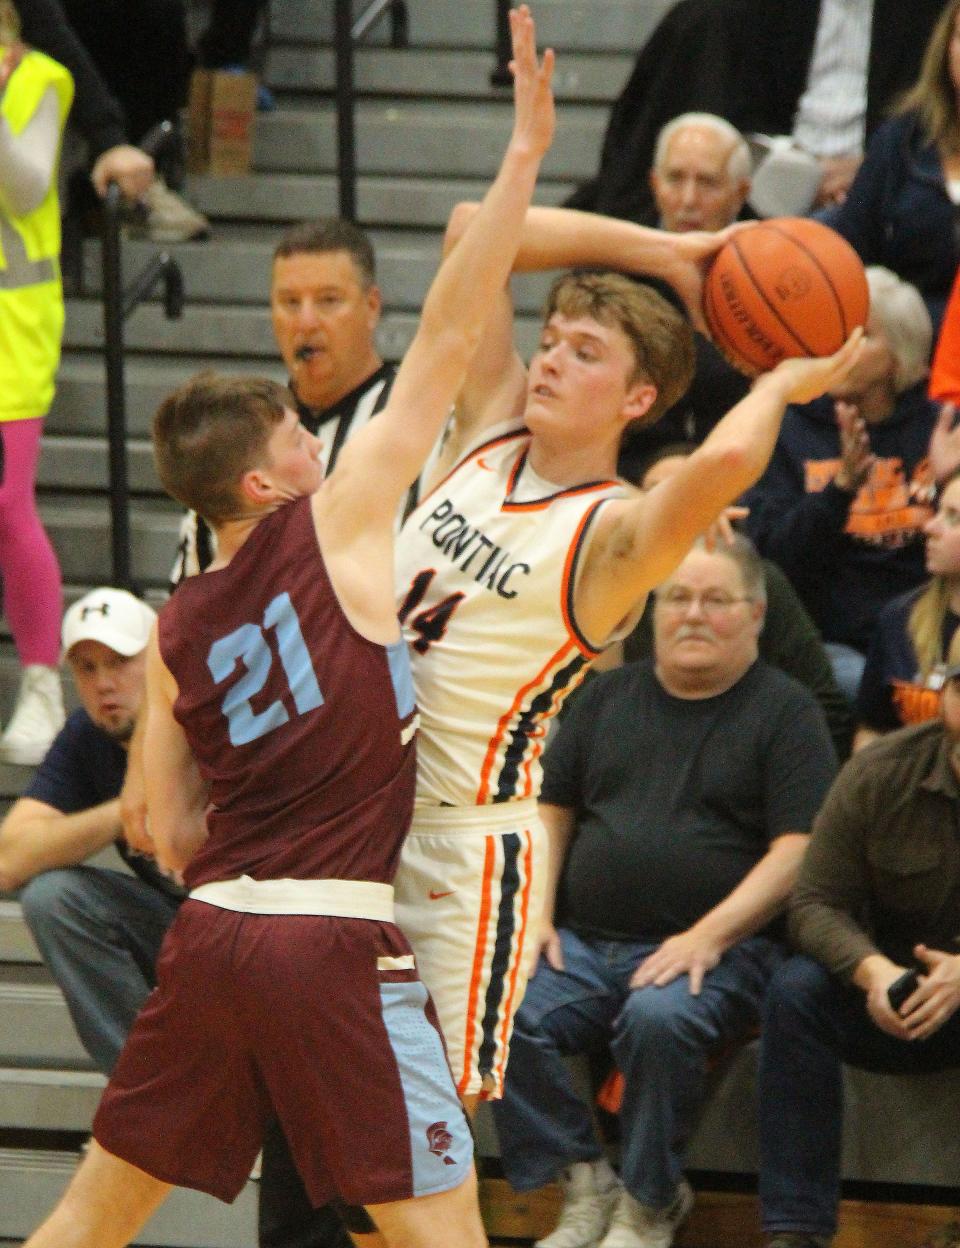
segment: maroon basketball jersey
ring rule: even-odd
[[[210,786],[209,838],[185,871],[188,887],[247,874],[255,879],[332,878],[391,882],[412,812],[415,775],[413,690],[405,643],[384,647],[361,638],[345,617],[329,580],[318,544],[308,498],[284,506],[259,523],[226,568],[185,579],[159,614],[160,653],[179,686],[173,711]]]

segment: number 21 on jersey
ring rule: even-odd
[[[207,656],[207,663],[215,682],[219,684],[231,676],[240,661],[246,670],[223,698],[222,709],[228,723],[230,740],[233,745],[247,744],[288,723],[290,716],[281,699],[274,700],[265,710],[255,712],[250,702],[266,685],[274,659],[265,635],[267,630],[275,630],[276,648],[297,713],[302,715],[323,705],[324,701],[295,609],[288,593],[284,592],[273,599],[264,612],[262,625],[247,622],[214,643]]]

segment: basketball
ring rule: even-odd
[[[863,264],[854,249],[834,230],[811,219],[787,217],[770,219],[735,234],[718,253],[709,270],[704,287],[703,307],[705,320],[717,346],[735,367],[751,375],[771,369],[785,358],[823,356],[836,352],[856,326],[865,325],[870,300]]]

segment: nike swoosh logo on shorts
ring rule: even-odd
[[[437,900],[452,895],[455,890],[441,891],[430,890],[428,895],[431,900]]]

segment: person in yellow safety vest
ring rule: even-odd
[[[64,721],[58,666],[62,591],[59,563],[40,521],[35,498],[35,480],[43,420],[52,402],[64,321],[64,307],[60,271],[60,216],[57,192],[57,170],[63,133],[74,92],[71,74],[57,62],[20,44],[18,14],[10,0],[0,0],[0,452],[0,573],[3,583],[4,608],[23,670],[15,710],[0,740],[0,760],[23,765],[38,764]]]

